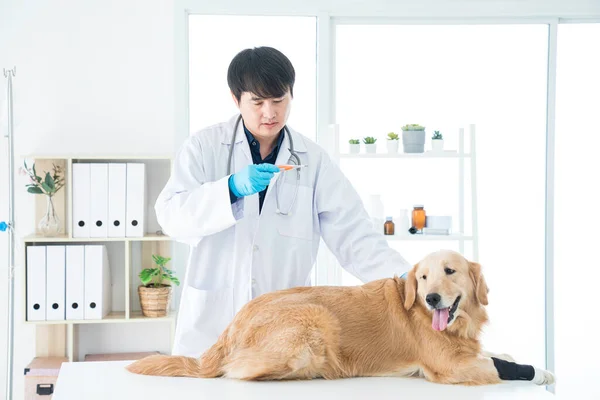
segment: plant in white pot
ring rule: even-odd
[[[437,152],[443,152],[444,147],[444,143],[443,136],[439,131],[434,131],[434,135],[433,133],[431,144],[432,142],[432,151]]]
[[[360,151],[360,143],[359,139],[350,139],[349,142],[349,150],[350,154],[358,154]]]
[[[153,268],[145,268],[140,272],[139,277],[142,283],[138,288],[138,292],[143,315],[147,317],[162,317],[166,316],[169,309],[169,305],[172,293],[172,287],[165,282],[169,282],[179,286],[180,282],[175,276],[173,271],[165,267],[166,263],[172,258],[166,258],[159,255],[151,255],[157,267]]]
[[[365,144],[366,153],[376,153],[376,143],[377,139],[373,137],[366,137],[362,140]]]
[[[407,124],[402,127],[402,132],[403,148],[405,153],[424,153],[425,135],[425,127],[418,124]]]
[[[398,152],[399,144],[399,137],[396,133],[392,132],[391,132],[386,136],[388,136],[387,141],[387,149],[388,153],[392,154],[396,154]]]

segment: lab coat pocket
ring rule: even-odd
[[[290,212],[288,215],[280,214],[276,214],[277,222],[277,228],[280,235],[299,239],[312,240],[313,236],[313,188],[301,185],[297,186],[297,192],[295,202],[294,195],[297,185],[285,182],[280,187],[278,208],[284,213]]]
[[[199,357],[206,350],[215,343],[217,339],[234,317],[233,287],[215,290],[200,290],[188,285],[184,291],[181,304],[173,353],[193,357]]]

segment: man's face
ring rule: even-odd
[[[291,102],[292,98],[289,89],[282,97],[274,98],[262,98],[250,92],[243,92],[239,101],[232,95],[235,102],[240,111],[246,127],[255,137],[267,139],[274,138],[283,128],[287,121],[291,107]]]

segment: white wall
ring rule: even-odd
[[[25,1],[1,0],[0,5],[0,69],[17,65],[17,75],[14,84],[16,137],[15,152],[19,162],[19,155],[37,153],[65,154],[80,153],[117,154],[121,153],[166,154],[173,152],[174,101],[173,78],[173,4],[161,0],[96,1]],[[23,369],[34,356],[35,327],[22,324],[21,273],[17,273],[16,283],[14,399],[23,398]],[[5,323],[7,250],[5,235],[0,240],[0,347],[0,384],[1,390],[0,398],[4,398],[6,331]],[[21,181],[14,183],[18,192],[16,210],[17,228],[22,235],[31,233],[34,225],[29,215],[32,197],[24,192]],[[7,186],[7,140],[2,138],[0,188]],[[7,198],[4,188],[0,197],[0,220],[8,219]],[[2,78],[0,104],[5,104],[5,80]],[[169,337],[168,325],[162,324],[159,335]]]
[[[309,14],[324,12],[340,15],[434,16],[571,16],[600,15],[600,2],[592,0],[473,1],[469,0],[445,1],[440,0],[389,2],[385,0],[357,1],[333,0],[326,2],[315,0],[294,1],[266,0],[249,2],[240,0],[224,0],[210,4],[198,1],[135,0],[105,1],[77,0],[48,1],[36,0],[0,0],[0,68],[17,66],[17,76],[14,83],[16,136],[15,151],[17,155],[36,153],[127,153],[164,154],[176,150],[175,137],[184,138],[188,132],[175,132],[174,126],[187,126],[180,118],[181,110],[175,110],[175,87],[174,54],[176,47],[174,36],[176,16],[183,14],[183,6],[198,11],[233,13],[284,13],[292,11]],[[23,369],[34,355],[34,327],[23,325],[20,272],[16,284],[15,380],[14,397],[19,399],[23,392]],[[17,227],[21,235],[31,233],[34,222],[30,216],[31,197],[19,191],[17,198]],[[2,128],[0,163],[0,220],[7,219],[6,139]],[[0,234],[0,293],[6,293],[7,248],[4,234]],[[7,298],[0,296],[0,359],[4,360],[6,333],[4,318]],[[5,362],[0,365],[0,393],[4,394]],[[5,79],[0,85],[0,105],[5,103]]]

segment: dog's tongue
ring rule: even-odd
[[[434,312],[432,324],[432,328],[438,331],[442,331],[447,328],[449,313],[449,308],[445,308],[443,309],[435,309]]]

